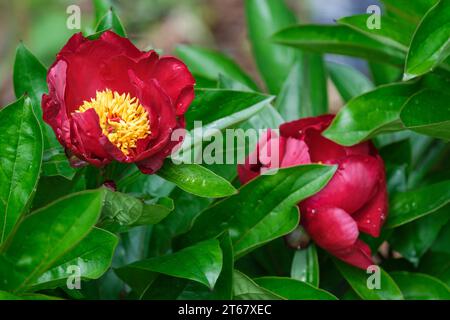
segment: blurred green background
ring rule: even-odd
[[[246,34],[244,7],[244,0],[111,0],[129,35],[136,45],[143,50],[151,47],[162,49],[165,54],[170,54],[176,45],[182,43],[192,43],[220,50],[231,56],[248,72],[257,78]],[[12,84],[12,72],[15,48],[21,40],[47,67],[51,64],[56,54],[72,34],[80,30],[69,30],[66,25],[68,14],[66,13],[67,7],[75,4],[81,8],[81,30],[88,33],[93,29],[93,8],[90,0],[22,0],[18,1],[0,0],[0,105],[5,105],[14,100]],[[290,7],[295,10],[301,22],[310,22],[333,23],[333,20],[348,14],[365,12],[367,1],[341,0],[286,0]],[[330,103],[335,107],[340,104],[339,97],[330,91]]]

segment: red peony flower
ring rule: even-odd
[[[59,141],[66,149],[67,153],[99,167],[103,166],[114,160],[125,163],[135,163],[142,172],[149,174],[156,172],[162,165],[164,160],[181,141],[171,141],[171,134],[176,128],[185,128],[184,115],[193,99],[195,80],[184,63],[173,57],[159,57],[155,51],[143,52],[139,50],[127,39],[121,37],[110,31],[106,31],[97,40],[90,40],[79,34],[74,35],[63,48],[48,73],[47,80],[49,88],[49,94],[42,97],[43,118],[53,129]]]
[[[365,269],[372,264],[371,251],[367,244],[358,239],[360,232],[368,234],[374,237],[378,237],[382,226],[386,219],[388,210],[384,163],[373,144],[369,142],[365,142],[352,147],[341,146],[323,137],[322,133],[330,124],[334,116],[328,115],[320,117],[308,118],[284,124],[280,128],[280,136],[270,131],[261,140],[255,153],[247,158],[246,163],[237,167],[240,179],[243,184],[259,175],[262,169],[277,166],[266,159],[260,157],[265,154],[271,156],[270,152],[261,152],[263,148],[274,144],[268,143],[271,139],[277,139],[279,143],[280,154],[279,161],[281,167],[286,167],[303,164],[316,163],[338,165],[337,172],[325,188],[315,195],[299,203],[301,215],[301,223],[315,243],[338,258],[352,265]],[[256,163],[249,160],[258,158]]]

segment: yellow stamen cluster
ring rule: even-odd
[[[136,144],[138,140],[146,138],[151,133],[148,114],[137,98],[133,98],[128,94],[119,94],[118,92],[107,89],[103,91],[97,91],[96,96],[89,101],[84,101],[84,103],[76,112],[82,113],[90,109],[94,109],[100,119],[99,123],[105,136],[126,155],[129,155],[131,149],[136,148]]]

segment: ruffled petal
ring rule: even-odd
[[[154,80],[145,83],[140,79],[135,76],[131,80],[137,88],[138,92],[137,96],[144,106],[150,106],[151,111],[152,113],[150,126],[152,139],[149,143],[144,151],[134,156],[134,161],[138,162],[155,155],[166,147],[171,142],[172,136],[172,132],[180,125],[175,113],[175,109],[171,103],[170,99],[166,96],[160,87],[158,82]],[[157,128],[157,131],[153,131],[153,128]]]
[[[65,108],[64,95],[66,84],[66,74],[67,64],[63,61],[59,61],[48,71],[47,79],[49,90],[49,95],[44,94],[42,98],[41,104],[43,112],[43,120],[52,127],[58,140],[62,145],[67,147],[70,146],[70,126]]]
[[[150,77],[156,79],[162,88],[170,98],[172,102],[175,106],[177,115],[181,115],[185,113],[188,107],[194,98],[194,90],[195,80],[185,64],[177,58],[167,56],[169,57],[162,57],[156,64],[150,74]]]
[[[238,165],[238,173],[241,184],[245,184],[247,183],[261,174],[261,170],[271,169],[279,167],[283,159],[285,151],[286,139],[280,136],[274,131],[269,129],[261,135],[256,148],[246,159],[244,165]],[[278,146],[278,154],[276,155],[272,153],[272,148]]]
[[[94,109],[90,109],[82,113],[74,113],[71,120],[72,124],[71,129],[71,138],[75,153],[79,157],[97,166],[102,166],[108,163],[113,159],[105,149],[105,144],[112,148],[115,148],[103,134],[99,124],[99,118]]]
[[[331,255],[332,254],[341,260],[349,264],[364,270],[367,270],[368,267],[375,264],[372,259],[370,247],[362,241],[358,239],[355,244],[350,247],[346,249],[334,251],[330,251]]]
[[[351,247],[357,239],[359,235],[357,224],[349,214],[340,208],[330,207],[322,207],[305,212],[301,211],[305,228],[314,241],[322,248],[329,251],[342,250]]]
[[[285,151],[281,165],[282,168],[287,167],[294,166],[311,163],[308,147],[304,141],[293,138],[287,138],[286,141]]]
[[[379,171],[380,178],[379,180],[375,195],[372,198],[365,206],[356,212],[353,216],[358,225],[359,230],[374,237],[378,237],[380,235],[381,229],[388,216],[388,199],[384,166],[382,159],[378,155]]]
[[[362,208],[373,195],[378,184],[379,178],[379,163],[375,157],[356,155],[341,159],[338,163],[339,166],[337,171],[327,186],[315,195],[305,200],[301,203],[302,207],[306,209],[317,208],[325,206],[337,207],[342,209],[351,214]]]

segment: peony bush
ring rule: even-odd
[[[155,49],[138,48],[128,37],[116,10],[105,1],[94,0],[95,26],[71,36],[47,69],[23,43],[18,44],[14,63],[13,82],[17,100],[0,109],[0,299],[63,299],[86,300],[106,299],[251,300],[329,300],[344,299],[387,300],[420,299],[445,300],[450,299],[450,146],[449,72],[450,0],[383,1],[383,11],[344,17],[329,25],[303,24],[283,0],[245,0],[246,26],[258,77],[248,74],[226,53],[193,45],[179,45],[171,57]],[[349,65],[330,62],[329,53],[353,57],[367,61],[369,76]],[[329,110],[329,93],[333,86],[345,104],[338,110]]]

